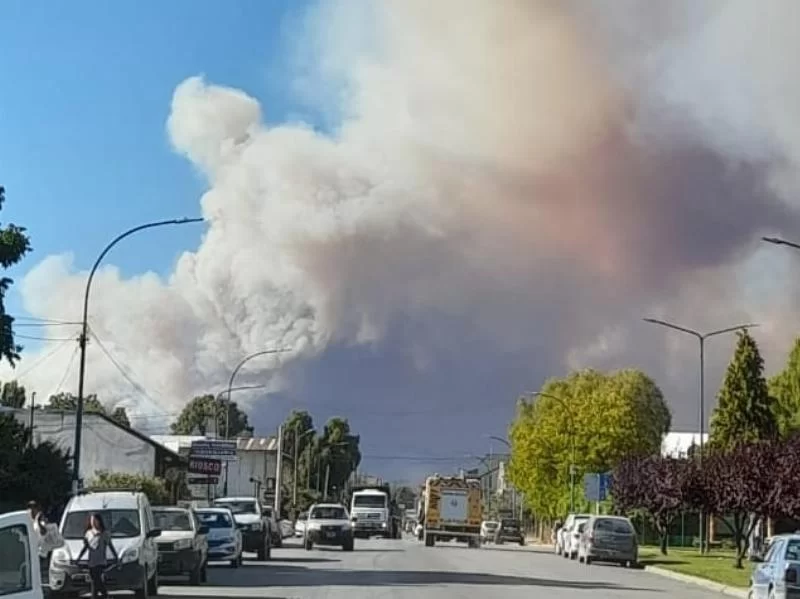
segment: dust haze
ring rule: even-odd
[[[101,269],[93,291],[90,326],[140,387],[125,379],[95,342],[89,347],[87,388],[112,405],[128,405],[154,433],[196,393],[220,389],[242,355],[274,346],[292,351],[253,361],[236,381],[269,387],[236,398],[252,405],[257,423],[275,425],[291,405],[312,405],[325,414],[346,411],[372,454],[389,444],[447,454],[483,450],[482,434],[503,434],[516,395],[574,367],[643,367],[656,378],[672,403],[676,429],[696,427],[696,345],[689,340],[641,323],[642,316],[661,316],[701,330],[752,321],[771,368],[779,367],[796,330],[797,255],[758,243],[762,234],[800,237],[797,214],[800,156],[800,84],[790,57],[800,55],[800,7],[792,0],[770,2],[768,8],[745,0],[712,3],[672,2],[655,10],[645,1],[550,2],[465,0],[358,2],[324,2],[292,23],[287,45],[297,99],[332,123],[324,134],[302,123],[265,126],[270,109],[243,91],[195,75],[177,83],[166,128],[172,147],[209,181],[199,205],[208,227],[199,248],[182,256],[168,281],[151,274],[124,280],[112,265]],[[66,255],[42,259],[21,282],[26,307],[35,317],[77,321],[85,276]],[[68,371],[74,345],[25,354],[17,370],[22,373],[49,351],[47,367],[33,368],[22,382],[42,394],[77,387],[77,363]],[[731,349],[731,339],[713,341],[708,390],[713,393]],[[431,440],[447,415],[458,422],[458,449],[445,436]],[[384,422],[378,435],[368,433],[375,419]],[[402,410],[415,415],[413,431]]]

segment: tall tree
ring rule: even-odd
[[[185,435],[190,435],[197,431],[202,435],[210,434],[215,432],[220,436],[225,436],[227,426],[228,437],[252,436],[253,428],[249,423],[247,414],[239,408],[236,402],[218,399],[214,395],[208,394],[193,398],[184,408],[176,420],[171,425],[172,434]],[[209,418],[215,418],[217,431],[206,430]]]
[[[29,238],[26,234],[26,229],[13,224],[8,224],[0,228],[0,267],[7,269],[19,263],[22,259],[31,249]],[[4,359],[14,366],[18,360],[22,347],[15,342],[12,326],[14,319],[6,313],[5,304],[5,296],[14,280],[4,276],[0,280],[0,359]],[[5,188],[0,185],[0,211],[5,201]]]
[[[294,459],[296,445],[297,449],[298,463],[296,468],[298,479],[298,489],[303,489],[310,478],[312,465],[317,458],[316,453],[315,433],[312,416],[306,411],[293,410],[283,424],[283,440],[285,453]],[[294,476],[295,468],[292,466],[289,479],[290,484],[294,484],[290,477]]]
[[[4,406],[18,409],[24,407],[26,400],[26,392],[24,386],[19,385],[17,381],[10,381],[2,384],[2,391],[0,391],[0,404]]]
[[[319,441],[320,449],[320,463],[321,473],[324,481],[325,473],[329,473],[329,491],[335,487],[339,492],[343,489],[348,479],[357,468],[361,460],[361,455],[359,447],[360,436],[351,434],[349,423],[346,419],[334,417],[327,422]]]
[[[768,389],[771,396],[775,398],[776,415],[779,432],[785,439],[800,430],[800,338],[798,338],[793,345],[784,368],[769,380]]]
[[[73,411],[77,410],[78,398],[72,393],[61,392],[50,396],[48,407],[51,409],[65,411]],[[84,411],[88,413],[99,413],[106,414],[105,408],[98,398],[96,394],[92,394],[84,397]]]
[[[722,386],[719,392],[717,406],[713,411],[710,427],[709,444],[715,448],[726,450],[743,443],[774,438],[778,433],[778,422],[776,401],[769,396],[767,385],[764,375],[764,363],[755,340],[747,331],[738,333],[738,342],[732,359],[728,366]]]
[[[120,406],[116,408],[109,414],[109,418],[117,423],[122,426],[129,428],[132,427],[125,407]]]

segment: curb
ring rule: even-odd
[[[714,591],[727,596],[743,599],[748,599],[748,590],[740,587],[732,587],[711,581],[698,577],[675,572],[670,570],[653,566],[645,566],[644,570],[657,575],[695,585]]]

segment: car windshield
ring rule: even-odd
[[[489,529],[495,529],[499,526],[498,522],[490,521],[488,521],[484,523],[486,528]]]
[[[614,534],[630,534],[634,532],[634,530],[629,520],[621,519],[602,518],[595,521],[594,530],[602,532],[606,532]]]
[[[314,508],[311,512],[310,518],[314,519],[339,520],[343,520],[347,519],[347,513],[343,507],[332,506],[330,507],[322,507]]]
[[[199,510],[195,512],[198,520],[203,526],[210,528],[232,528],[233,526],[231,518],[229,514],[222,512]]]
[[[245,500],[241,501],[229,501],[215,501],[213,505],[220,507],[227,507],[235,514],[256,514],[256,505],[255,501],[249,501]]]
[[[74,511],[67,513],[61,533],[64,539],[82,539],[86,533],[89,517],[93,514],[99,514],[106,528],[113,538],[130,538],[139,536],[141,529],[138,511],[133,509],[125,510],[106,510],[93,511]]]
[[[356,507],[379,508],[384,508],[386,504],[386,496],[382,495],[356,495],[353,500],[353,506]]]
[[[166,510],[154,509],[153,512],[155,522],[155,526],[163,531],[193,531],[191,516],[189,512],[184,510]]]
[[[519,527],[519,523],[517,520],[511,519],[504,519],[502,522],[502,527],[506,529],[518,529]]]

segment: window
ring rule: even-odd
[[[789,561],[800,561],[800,539],[793,538],[786,541],[786,549],[784,555],[785,559]]]
[[[87,529],[88,520],[91,515],[96,513],[100,515],[107,529],[113,538],[127,538],[138,537],[141,533],[141,525],[138,511],[134,509],[114,510],[107,509],[96,511],[77,511],[69,512],[65,520],[62,532],[63,539],[82,539]]]
[[[163,531],[193,531],[192,520],[188,511],[170,510],[154,510],[153,513],[155,521],[156,527]]]
[[[343,507],[332,506],[330,507],[318,507],[311,511],[310,519],[315,520],[323,519],[330,520],[347,520],[347,513]]]
[[[772,542],[764,560],[766,562],[773,562],[783,549],[784,544],[782,540],[777,539]]]
[[[0,528],[0,595],[9,595],[32,590],[32,581],[30,557],[30,541],[26,527],[21,524]]]
[[[386,495],[356,495],[353,500],[353,507],[374,508],[382,509],[386,507]]]
[[[201,525],[210,528],[208,529],[218,528],[232,528],[233,524],[229,514],[222,512],[198,511],[196,513],[197,518]]]
[[[244,501],[224,501],[214,502],[214,505],[220,507],[227,507],[235,514],[257,514],[255,501]]]
[[[595,521],[594,530],[596,531],[614,534],[633,534],[634,532],[632,525],[628,520],[617,518],[600,518]]]

